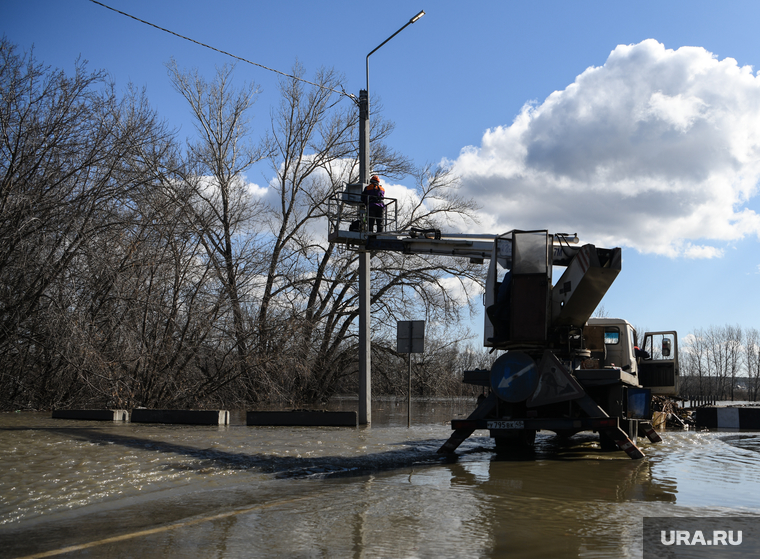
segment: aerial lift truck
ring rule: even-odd
[[[621,248],[599,248],[591,244],[580,244],[577,236],[540,230],[528,231],[514,230],[501,235],[446,235],[435,229],[395,231],[395,200],[389,200],[384,233],[372,234],[363,227],[364,208],[357,185],[350,185],[331,202],[329,239],[357,249],[470,258],[473,262],[488,262],[485,289],[484,346],[502,352],[489,370],[464,371],[463,382],[485,389],[476,408],[467,419],[452,421],[453,433],[438,452],[451,453],[477,429],[487,429],[499,449],[532,446],[537,430],[547,430],[566,437],[582,431],[598,432],[602,449],[621,449],[634,459],[645,456],[636,444],[638,436],[645,436],[653,443],[661,440],[651,425],[652,394],[670,395],[678,393],[679,364],[676,331],[647,332],[640,341],[634,328],[624,319],[590,318],[621,270]],[[553,269],[565,269],[557,281],[553,281]]]

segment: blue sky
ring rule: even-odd
[[[108,5],[252,61],[287,72],[297,59],[310,75],[321,65],[343,72],[345,90],[356,94],[365,84],[365,56],[422,8],[427,14],[370,57],[371,102],[383,104],[383,116],[397,124],[389,144],[420,164],[447,160],[462,177],[462,192],[481,203],[481,231],[497,233],[516,228],[577,232],[582,241],[623,248],[623,270],[604,302],[606,312],[650,329],[677,328],[682,335],[712,325],[736,324],[757,328],[760,311],[760,192],[760,87],[757,31],[760,3],[683,1],[630,3],[545,1],[325,2],[289,1],[270,2],[105,0]],[[33,46],[38,60],[70,71],[77,56],[88,61],[90,69],[106,69],[121,89],[131,82],[146,89],[152,105],[183,137],[194,133],[187,110],[168,80],[165,64],[173,56],[181,67],[195,67],[208,76],[229,58],[83,0],[0,0],[1,31],[23,50]],[[263,89],[254,108],[253,134],[264,130],[277,99],[277,74],[238,62],[236,80],[255,82]],[[248,179],[264,186],[268,177],[261,170]]]

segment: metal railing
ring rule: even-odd
[[[398,225],[398,209],[397,200],[393,198],[383,198],[384,207],[380,217],[374,217],[368,214],[372,200],[362,201],[361,191],[351,187],[361,185],[347,185],[346,190],[336,194],[329,199],[327,213],[329,224],[329,237],[331,241],[349,243],[364,239],[370,234],[377,234],[377,231],[369,231],[370,220],[379,220],[383,234],[396,232]]]

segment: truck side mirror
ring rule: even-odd
[[[662,340],[662,344],[661,353],[663,357],[669,357],[671,354],[671,347],[672,341],[668,338],[663,338]]]

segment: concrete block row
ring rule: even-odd
[[[194,425],[230,425],[230,412],[226,410],[160,410],[137,408],[129,412],[125,410],[54,410],[52,417],[62,419],[96,420],[105,421],[129,421],[136,423],[183,424]],[[296,410],[292,411],[267,411],[261,412],[251,411],[246,413],[246,426],[343,426],[356,427],[358,423],[358,416],[356,411],[337,412],[317,410]]]
[[[229,411],[223,410],[165,410],[135,409],[130,413],[126,410],[54,410],[51,415],[55,419],[67,419],[113,421],[130,421],[134,423],[154,423],[177,424],[206,425],[229,425]]]
[[[70,419],[87,420],[110,421],[129,421],[129,412],[126,410],[120,410],[105,409],[101,410],[53,410],[52,414],[52,418],[57,419]]]
[[[760,430],[760,407],[703,407],[696,410],[696,427],[701,428],[734,429],[751,430]]]

